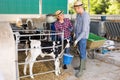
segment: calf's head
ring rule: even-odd
[[[41,46],[40,47],[41,43],[39,40],[30,40],[30,47],[33,48],[40,48]]]

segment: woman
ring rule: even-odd
[[[55,23],[55,27],[56,31],[62,32],[63,30],[64,32],[64,41],[65,43],[68,38],[71,42],[71,33],[73,29],[72,23],[71,22],[68,18],[64,18],[64,16],[63,11],[59,10],[58,9],[55,13],[55,15],[57,19],[57,21]],[[70,53],[70,49],[68,47],[66,50],[65,48],[65,53]],[[67,66],[65,65],[62,67],[65,69],[67,69]],[[58,36],[59,40],[61,39],[61,36]],[[65,44],[64,45],[65,47]]]

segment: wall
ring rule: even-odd
[[[15,65],[16,67],[15,62],[15,54],[16,56],[15,49],[15,43],[12,31],[10,25],[9,27],[9,23],[3,22],[1,23],[0,24],[0,73],[3,75],[4,79],[5,80],[16,80],[16,70]]]
[[[33,15],[29,14],[0,14],[0,22],[13,22],[20,18],[42,18],[40,17],[46,18],[46,15],[34,14]],[[65,17],[71,19],[75,19],[75,15],[73,15],[65,14]]]
[[[34,15],[28,14],[0,14],[0,22],[4,22],[8,21],[6,22],[11,21],[15,21],[20,18],[38,18],[42,16],[38,14],[39,15],[36,15],[32,14]],[[44,16],[44,15],[43,14],[43,16]]]

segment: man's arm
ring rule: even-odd
[[[83,24],[82,28],[83,26],[82,31],[79,36],[76,40],[77,43],[81,38],[85,36],[86,32],[90,30],[88,30],[89,28],[88,29],[89,25],[89,21],[90,23],[89,16],[90,15],[87,15],[83,17]]]

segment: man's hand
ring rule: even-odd
[[[79,41],[75,40],[74,45],[75,48],[76,46],[78,42]]]

